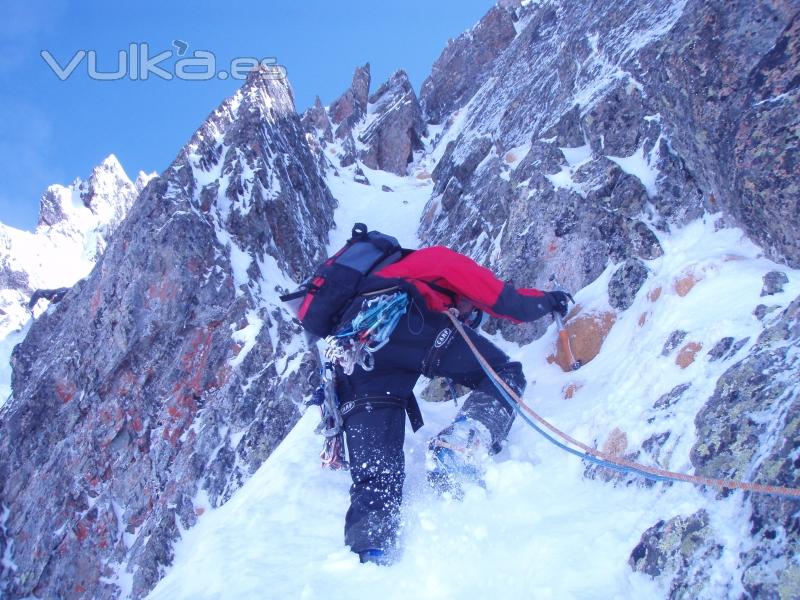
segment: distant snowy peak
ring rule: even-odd
[[[75,209],[75,204],[73,198],[73,193],[81,184],[80,179],[76,179],[74,183],[67,187],[59,184],[55,184],[48,187],[40,199],[40,211],[39,215],[38,228],[55,226],[58,223],[68,219]]]
[[[100,222],[117,224],[124,218],[137,196],[137,190],[115,156],[111,154],[94,169],[81,194],[82,203],[94,213]]]
[[[78,177],[70,186],[52,185],[47,188],[40,201],[40,215],[37,229],[57,227],[83,231],[89,226],[116,226],[125,216],[139,193],[137,187],[130,179],[115,156],[111,154],[93,169],[88,179],[84,181]],[[150,177],[143,173],[139,176]]]
[[[0,340],[8,333],[21,327],[30,317],[27,305],[35,289],[69,287],[89,273],[97,260],[105,250],[110,237],[125,217],[144,186],[155,174],[140,173],[136,185],[132,182],[113,153],[95,167],[87,179],[76,178],[73,183],[67,186],[56,184],[48,186],[40,200],[39,224],[34,232],[23,231],[0,224],[0,334]]]

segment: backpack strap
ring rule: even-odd
[[[279,300],[283,302],[288,302],[300,298],[304,296],[310,292],[315,292],[319,290],[319,286],[310,281],[302,284],[299,287],[296,291],[285,294],[279,296]]]
[[[307,290],[303,289],[298,289],[297,291],[279,296],[280,302],[288,302],[302,297],[307,294]]]
[[[355,223],[351,231],[351,237],[348,243],[354,241],[363,239],[368,236],[368,230],[367,226],[363,223]]]

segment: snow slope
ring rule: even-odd
[[[239,598],[488,598],[662,598],[667,592],[645,575],[632,572],[626,561],[643,531],[659,520],[707,508],[713,528],[726,547],[711,579],[724,584],[737,569],[737,556],[748,538],[748,512],[738,492],[722,501],[687,484],[618,485],[584,477],[585,464],[541,438],[520,419],[514,423],[507,446],[487,472],[487,489],[469,488],[463,502],[439,499],[427,487],[424,477],[424,451],[427,440],[438,432],[457,410],[453,403],[422,404],[427,426],[406,438],[407,479],[404,504],[403,558],[391,568],[363,565],[342,543],[343,518],[348,505],[349,475],[320,469],[317,456],[322,440],[312,432],[318,419],[317,409],[310,409],[277,450],[228,503],[217,509],[199,506],[204,514],[176,545],[174,565],[150,596],[152,600]],[[556,327],[526,348],[495,339],[512,357],[523,362],[529,383],[524,400],[560,428],[587,443],[602,445],[614,428],[625,432],[631,449],[655,433],[669,429],[668,453],[661,466],[690,473],[689,451],[695,436],[693,420],[721,373],[747,352],[748,344],[728,359],[710,362],[707,353],[722,336],[749,337],[751,345],[765,325],[751,313],[761,301],[762,275],[776,268],[788,273],[790,281],[783,293],[769,297],[767,304],[784,307],[800,293],[800,273],[769,262],[739,229],[716,229],[711,216],[661,239],[666,255],[647,264],[651,274],[631,308],[620,314],[598,357],[576,373],[565,373],[544,358],[555,349]],[[366,171],[373,186],[363,186],[346,177],[329,177],[329,184],[340,203],[330,247],[339,247],[355,220],[397,235],[403,244],[411,245],[429,187],[419,179]],[[685,330],[688,339],[703,345],[694,362],[684,369],[675,363],[675,353],[662,357],[664,342],[675,329]],[[608,309],[606,289],[613,265],[596,282],[576,294],[576,300],[587,309]],[[686,381],[694,384],[669,411],[654,412],[653,404],[663,394]],[[691,271],[698,282],[688,294],[679,295],[675,283]],[[582,387],[567,401],[563,389],[574,382]],[[395,192],[379,192],[382,184],[391,186]],[[716,595],[722,597],[731,591],[721,586]]]
[[[330,235],[329,251],[334,251],[341,247],[350,236],[353,223],[363,222],[371,229],[387,232],[397,238],[401,245],[408,248],[416,248],[420,243],[416,233],[420,216],[432,190],[431,178],[419,179],[413,176],[402,177],[383,171],[370,169],[364,165],[360,165],[362,170],[372,185],[364,185],[352,181],[353,166],[341,170],[340,176],[329,175],[326,181],[333,194],[341,202],[335,216],[337,228]],[[388,186],[393,191],[383,191],[381,186]]]

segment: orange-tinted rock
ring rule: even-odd
[[[572,399],[575,393],[580,390],[583,386],[583,384],[573,382],[567,385],[562,389],[562,393],[565,399]]]
[[[642,313],[638,319],[638,323],[639,327],[643,327],[644,326],[646,322],[648,317],[648,313]]]
[[[658,286],[648,292],[647,297],[651,302],[656,302],[660,298],[662,291],[662,287]]]
[[[698,276],[694,271],[688,271],[683,274],[673,282],[673,287],[675,291],[679,296],[684,297],[689,293],[698,282],[702,280],[702,276]]]
[[[584,365],[594,359],[600,351],[603,343],[616,321],[616,313],[612,311],[606,312],[594,312],[572,316],[573,312],[568,317],[565,326],[569,335],[570,345],[575,358]],[[571,371],[570,359],[559,340],[554,354],[550,355],[547,360],[551,363],[555,362],[565,371]]]
[[[622,456],[627,448],[628,444],[627,434],[618,428],[614,428],[611,432],[603,445],[602,452],[615,456]]]
[[[702,344],[697,342],[689,342],[681,348],[676,358],[676,364],[683,369],[685,369],[695,361],[697,353],[702,349]]]

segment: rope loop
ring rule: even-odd
[[[589,462],[625,473],[631,473],[655,481],[673,481],[713,487],[721,490],[736,489],[754,493],[771,495],[800,501],[800,489],[773,485],[768,485],[729,479],[721,479],[680,473],[645,465],[595,449],[561,431],[542,417],[527,405],[522,399],[494,370],[469,337],[455,315],[448,311],[445,312],[476,358],[487,376],[495,386],[505,401],[535,430],[558,447]]]

